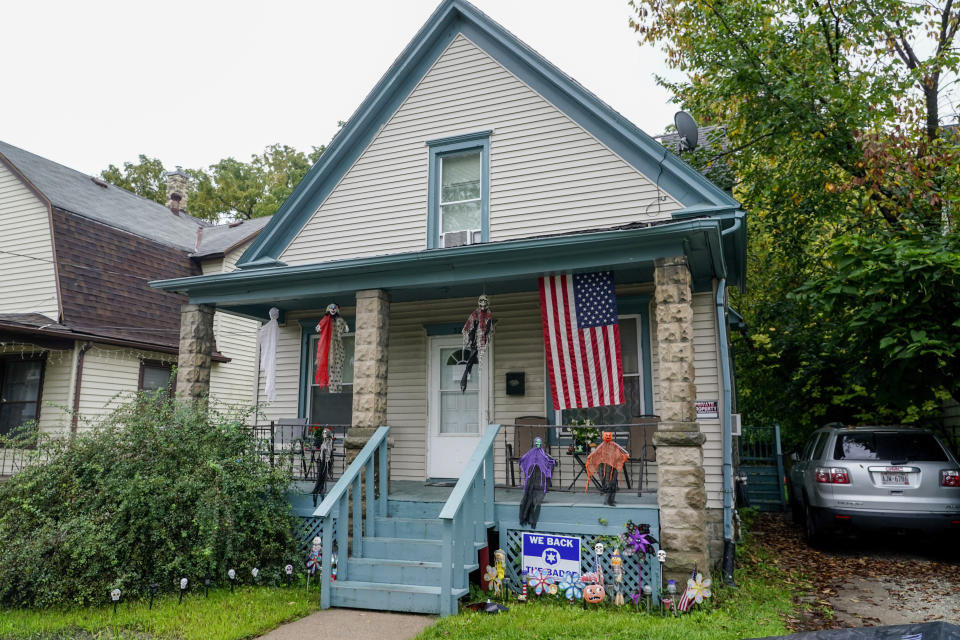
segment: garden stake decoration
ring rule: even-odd
[[[255,567],[251,570],[251,573],[254,584],[257,584],[258,580],[259,573],[259,569]]]
[[[494,553],[496,572],[496,586],[495,593],[498,595],[505,596],[505,590],[503,589],[503,585],[505,578],[505,563],[506,559],[505,552],[501,549],[497,549]]]
[[[528,578],[528,585],[534,590],[534,594],[538,596],[545,595],[553,595],[557,593],[557,586],[552,577],[543,573],[542,569],[537,569],[537,573],[531,574]]]
[[[615,588],[615,593],[614,604],[617,606],[622,606],[625,604],[622,592],[623,574],[622,559],[620,555],[619,550],[615,548],[611,555],[611,565],[614,576]]]
[[[694,568],[695,578],[688,579],[685,595],[685,599],[690,603],[700,604],[706,599],[710,598],[712,594],[711,591],[712,580],[709,578],[704,578],[703,574],[698,572]]]
[[[644,599],[646,603],[646,610],[649,615],[651,610],[652,590],[652,586],[649,584],[644,584],[643,589]]]
[[[583,583],[578,575],[569,574],[561,580],[559,584],[559,591],[563,593],[563,597],[566,597],[571,604],[576,600],[582,599],[583,595]]]
[[[654,551],[653,545],[658,541],[649,533],[649,524],[635,524],[629,520],[626,525],[626,531],[619,537],[625,546],[625,554],[629,556],[636,555],[640,556],[638,560],[638,591],[630,597],[636,606],[639,611],[639,603],[642,596],[640,590],[643,583],[643,558]]]
[[[150,596],[148,609],[152,611],[152,606],[154,597],[159,589],[159,585],[156,583],[151,583],[149,586],[149,590]]]
[[[182,604],[183,595],[188,586],[188,579],[184,577],[180,581],[180,591],[179,595],[178,604]]]
[[[483,577],[483,581],[487,583],[488,590],[493,591],[497,594],[497,574],[496,567],[491,565],[486,565]]]
[[[603,601],[605,597],[604,578],[600,561],[604,548],[603,543],[596,543],[594,547],[595,553],[595,558],[594,571],[580,577],[585,584],[583,592],[585,602],[593,604],[598,604]]]
[[[116,615],[117,610],[117,606],[121,596],[121,590],[116,588],[111,591],[111,599],[113,602],[113,614]]]
[[[521,594],[517,598],[518,602],[523,603],[527,602],[527,573],[523,572],[521,575]]]
[[[667,611],[671,613],[676,617],[676,608],[674,604],[677,591],[677,588],[675,580],[670,579],[667,584],[667,592],[670,596],[663,600],[663,604]]]
[[[204,579],[204,594],[205,598],[208,598],[208,592],[211,581],[210,575],[206,575]]]
[[[286,575],[286,579],[289,587],[291,583],[293,571],[293,564],[287,564],[284,569]]]
[[[322,542],[320,536],[315,536],[312,542],[312,547],[306,562],[307,578],[307,589],[309,590],[310,577],[316,573],[319,568],[321,562]]]
[[[236,571],[232,568],[228,570],[228,577],[230,581],[231,593],[232,594],[234,590],[234,584],[236,576]]]

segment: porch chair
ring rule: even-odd
[[[653,442],[653,435],[656,431],[655,426],[661,421],[658,415],[645,415],[632,418],[628,431],[628,439],[627,448],[630,454],[628,461],[632,464],[630,470],[632,474],[634,462],[640,465],[637,477],[637,495],[641,497],[643,488],[648,480],[648,470],[647,463],[656,461],[656,448]]]
[[[540,437],[545,447],[548,446],[548,422],[546,417],[538,416],[525,416],[514,419],[514,425],[513,441],[506,444],[506,458],[507,480],[511,486],[516,486],[515,467],[521,457],[531,448],[536,437]]]

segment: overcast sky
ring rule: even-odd
[[[93,175],[109,165],[135,160],[140,153],[160,158],[166,166],[204,167],[230,155],[244,161],[271,143],[284,143],[305,151],[330,141],[338,121],[347,119],[438,4],[439,0],[416,0],[221,2],[166,0],[162,2],[73,0],[68,2],[18,1],[5,4],[0,44],[5,73],[0,108],[0,140]],[[660,52],[641,46],[628,26],[629,8],[625,0],[473,0],[480,9],[653,136],[664,130],[676,109],[666,91],[655,84],[654,73],[666,73]]]

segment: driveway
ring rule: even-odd
[[[827,551],[812,550],[804,541],[800,531],[785,514],[762,514],[754,527],[758,541],[773,554],[775,564],[787,570],[800,570],[804,574],[809,595],[805,599],[811,611],[787,622],[797,631],[831,628],[889,625],[941,620],[960,623],[960,545],[956,539],[939,538],[920,535],[872,534],[843,539]]]

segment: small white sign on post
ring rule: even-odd
[[[574,577],[579,576],[581,571],[581,559],[580,555],[581,543],[581,537],[562,536],[532,532],[523,532],[522,537],[522,572],[528,575],[536,574],[540,569],[545,576],[551,576],[556,579]]]
[[[719,418],[718,407],[718,400],[699,400],[695,402],[696,408],[697,419],[714,418]]]

